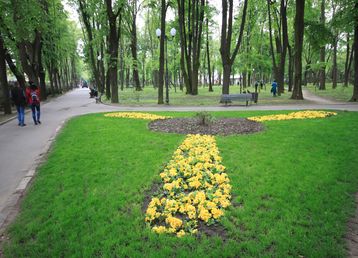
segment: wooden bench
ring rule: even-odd
[[[225,103],[226,106],[228,104],[226,103],[231,103],[233,100],[244,101],[246,102],[246,106],[248,106],[249,102],[251,103],[253,100],[256,104],[257,103],[258,97],[258,93],[243,93],[241,94],[222,94],[221,97],[220,103]]]

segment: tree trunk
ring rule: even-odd
[[[209,41],[209,20],[207,16],[206,21],[206,51],[207,59],[208,73],[209,91],[209,92],[213,92],[212,83],[212,79],[211,69],[210,58]],[[208,4],[208,0],[207,1],[207,6]]]
[[[161,29],[160,42],[160,47],[159,66],[159,76],[158,95],[158,104],[164,104],[163,96],[164,80],[164,56],[165,32],[165,28],[166,8],[166,2],[165,0],[161,0],[161,26],[160,31]]]
[[[25,89],[26,85],[25,78],[23,74],[23,72],[22,74],[14,63],[11,56],[7,50],[6,50],[5,54],[5,58],[8,65],[12,73],[13,73],[17,80],[21,88]]]
[[[352,52],[354,49],[354,86],[352,98],[349,100],[352,102],[357,102],[358,100],[358,18],[355,19],[354,36],[354,44],[353,42],[354,48],[353,46]],[[355,5],[355,8],[357,11],[358,7],[358,1]]]
[[[332,63],[333,61],[332,68],[332,87],[334,90],[337,86],[337,48],[339,32],[334,29],[333,42],[333,54]],[[332,5],[333,11],[332,17],[335,17],[336,15],[336,4],[335,6],[332,0],[333,7]]]
[[[121,38],[120,45],[120,79],[121,91],[125,90],[124,89],[124,68],[125,70],[124,65],[124,51],[123,47],[124,48],[122,39]]]
[[[138,68],[137,46],[137,41],[136,22],[136,15],[133,15],[132,20],[131,40],[131,49],[133,64],[133,78],[135,86],[136,91],[140,91],[142,90],[141,88],[139,75]]]
[[[333,57],[332,59],[333,63],[332,68],[332,87],[334,90],[337,86],[337,47],[338,35],[336,35],[334,36],[333,51]]]
[[[354,42],[352,46],[352,51],[348,50],[350,49],[349,40],[349,35],[348,33],[347,40],[347,52],[345,68],[344,81],[344,86],[347,87],[348,85],[349,78],[351,65],[353,59],[354,47]]]
[[[108,65],[108,71],[109,79],[111,87],[111,103],[119,103],[118,92],[118,78],[117,74],[118,66],[117,68],[118,59],[119,37],[118,29],[121,25],[121,8],[115,14],[112,9],[112,0],[106,0],[106,7],[109,26],[109,34],[108,41],[109,39],[108,46],[110,59]],[[117,19],[119,16],[119,26],[117,23]]]
[[[54,68],[52,75],[52,77],[54,81],[54,87],[55,87],[54,91],[57,95],[58,94],[60,90],[59,89],[59,85],[58,83],[56,70]]]
[[[288,70],[289,76],[288,91],[291,92],[292,92],[293,86],[293,73],[294,69],[293,64],[294,63],[292,51],[290,46],[288,44],[289,58],[289,68],[288,66],[289,72]]]
[[[305,0],[296,0],[296,4],[295,25],[295,47],[296,51],[295,56],[295,64],[294,70],[295,68],[294,85],[293,92],[291,98],[292,99],[303,100],[302,88],[301,83],[302,85],[302,51],[303,45],[304,23],[304,12]]]
[[[50,86],[51,95],[54,96],[55,94],[54,82],[53,77],[53,72],[51,66],[50,67],[48,71],[49,76]]]
[[[87,9],[85,5],[87,1],[82,0],[78,0],[79,6],[79,8],[85,28],[87,33],[89,50],[90,60],[92,71],[94,76],[95,82],[97,86],[100,85],[99,70],[96,64],[97,61],[94,55],[93,42],[94,44],[93,37],[93,29],[90,22],[90,18],[88,14],[89,11]],[[106,92],[106,95],[111,93],[110,92]],[[106,97],[109,99],[110,95]],[[110,0],[108,1],[111,2]]]
[[[10,98],[9,94],[10,94],[9,88],[6,71],[6,64],[5,55],[6,51],[2,37],[1,33],[0,36],[0,86],[2,90],[3,94],[4,102],[3,100],[4,109],[4,113],[7,114],[11,114],[11,105]]]
[[[308,80],[308,74],[310,70],[311,66],[311,61],[307,61],[306,64],[304,72],[303,85],[306,86],[307,86]]]
[[[126,70],[126,88],[129,88],[130,84],[130,68],[127,67]]]
[[[186,94],[197,95],[198,93],[198,84],[199,78],[194,78],[199,75],[200,61],[200,55],[202,34],[202,30],[204,15],[205,0],[192,0],[194,1],[177,0],[178,6],[179,28],[180,39],[181,45],[181,64],[182,72],[187,90]],[[186,2],[188,5],[186,8]],[[187,18],[185,21],[185,16]]]
[[[106,74],[105,84],[106,90],[106,97],[109,101],[111,98],[111,87],[110,78],[109,69],[107,69]]]
[[[244,3],[243,11],[240,28],[239,35],[233,53],[231,54],[232,25],[233,15],[233,0],[222,0],[222,23],[221,40],[220,51],[223,67],[223,79],[222,94],[229,94],[230,79],[231,67],[235,59],[240,47],[242,39],[245,24],[247,7],[248,3],[248,0],[245,0]],[[229,13],[228,10],[228,1],[229,3]]]
[[[225,64],[227,65],[223,65],[223,83],[222,94],[229,94],[230,77],[231,71],[231,65],[229,64]]]
[[[319,75],[320,77],[320,84],[319,88],[320,90],[324,90],[326,89],[325,84],[325,75],[326,77],[325,70],[326,67],[325,62],[326,62],[325,57],[325,45],[320,48],[320,60],[321,66]],[[322,0],[321,5],[321,14],[320,21],[323,26],[325,25],[325,0]]]
[[[244,71],[242,81],[242,87],[245,88],[247,87],[247,73],[248,72]]]

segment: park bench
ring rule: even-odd
[[[252,101],[257,104],[258,97],[258,93],[243,93],[239,94],[222,94],[221,97],[220,103],[225,103],[226,106],[228,104],[226,103],[231,103],[233,100],[244,101],[246,102],[246,106],[248,106],[249,102],[251,105]]]

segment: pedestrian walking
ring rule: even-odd
[[[254,85],[255,87],[255,93],[259,92],[258,91],[258,88],[259,84],[257,80]]]
[[[30,87],[27,88],[26,94],[28,103],[32,111],[32,115],[33,119],[35,125],[41,124],[40,117],[40,91],[38,87],[32,82],[30,82]]]
[[[20,86],[17,81],[16,83],[15,81],[15,85],[11,90],[11,98],[16,107],[18,118],[18,125],[22,127],[25,126],[26,126],[25,121],[25,115],[26,97],[25,92]]]
[[[275,98],[276,95],[277,89],[277,82],[274,80],[272,84],[271,92]]]

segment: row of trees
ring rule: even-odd
[[[1,12],[0,21],[0,85],[2,92],[3,104],[5,113],[11,113],[11,107],[9,97],[9,88],[7,70],[9,69],[21,87],[26,88],[26,81],[31,81],[40,86],[41,90],[41,99],[45,100],[49,94],[57,94],[69,89],[76,85],[79,79],[78,71],[79,59],[77,52],[77,42],[79,38],[76,25],[72,23],[67,19],[67,15],[60,0],[30,0],[26,1],[14,0],[0,1],[0,8]],[[45,83],[49,81],[49,86]]]
[[[118,81],[121,85],[121,89],[131,81],[136,90],[140,90],[147,84],[153,84],[158,88],[158,103],[163,104],[164,64],[164,51],[165,33],[161,34],[159,41],[155,39],[155,29],[160,28],[162,32],[174,27],[179,33],[168,46],[169,51],[171,76],[173,84],[180,83],[181,89],[185,88],[186,94],[198,95],[198,84],[204,79],[208,84],[211,91],[214,79],[222,83],[222,94],[229,93],[231,77],[240,76],[241,83],[245,86],[258,79],[267,80],[275,78],[279,86],[279,93],[283,93],[285,82],[294,99],[302,99],[301,86],[310,82],[318,84],[320,89],[324,90],[326,77],[330,77],[335,88],[338,81],[343,81],[346,86],[350,78],[357,74],[357,66],[352,64],[356,45],[357,11],[357,5],[354,0],[299,0],[295,1],[283,0],[251,1],[243,0],[235,5],[233,0],[221,0],[221,7],[215,7],[207,0],[163,0],[159,1],[141,0],[108,0],[101,2],[94,0],[72,0],[80,12],[85,35],[87,61],[91,67],[94,81],[112,102],[118,102]],[[216,18],[219,8],[221,12],[221,34],[219,38]],[[145,26],[138,31],[137,20],[139,12],[143,17]],[[167,13],[169,9],[174,13],[174,21],[166,22]],[[355,82],[355,89],[352,100],[357,101],[357,82]]]
[[[168,46],[169,64],[171,81],[176,90],[177,85],[188,94],[198,95],[198,84],[205,82],[211,92],[213,83],[222,84],[222,93],[229,93],[231,84],[239,79],[242,86],[246,87],[256,80],[277,80],[279,87],[279,93],[283,93],[286,84],[294,99],[302,99],[301,85],[316,83],[322,91],[326,86],[326,80],[331,80],[333,87],[337,87],[337,82],[354,83],[353,101],[357,100],[357,58],[353,58],[357,52],[357,3],[353,0],[277,0],[255,1],[243,0],[235,3],[231,0],[221,0],[221,6],[214,6],[210,0],[107,0],[103,1],[91,0],[68,0],[77,9],[80,15],[84,45],[84,60],[88,67],[94,83],[113,103],[118,102],[118,90],[131,85],[138,91],[147,85],[158,87],[158,103],[163,104],[164,64],[164,50],[165,32],[157,39],[155,35],[156,28],[161,28],[162,32],[174,27],[178,32]],[[77,79],[79,57],[76,51],[78,37],[75,26],[68,21],[60,0],[29,0],[25,2],[17,0],[6,0],[0,2],[2,14],[0,18],[0,50],[1,86],[4,93],[8,91],[6,82],[6,64],[23,87],[26,78],[41,85],[44,99],[48,91],[55,93],[73,84]],[[173,13],[174,20],[166,22],[169,10]],[[144,21],[144,26],[138,27],[139,14]],[[217,16],[221,10],[221,27],[219,28]],[[46,77],[50,83],[50,87],[46,87]],[[9,106],[5,100],[5,107]]]

